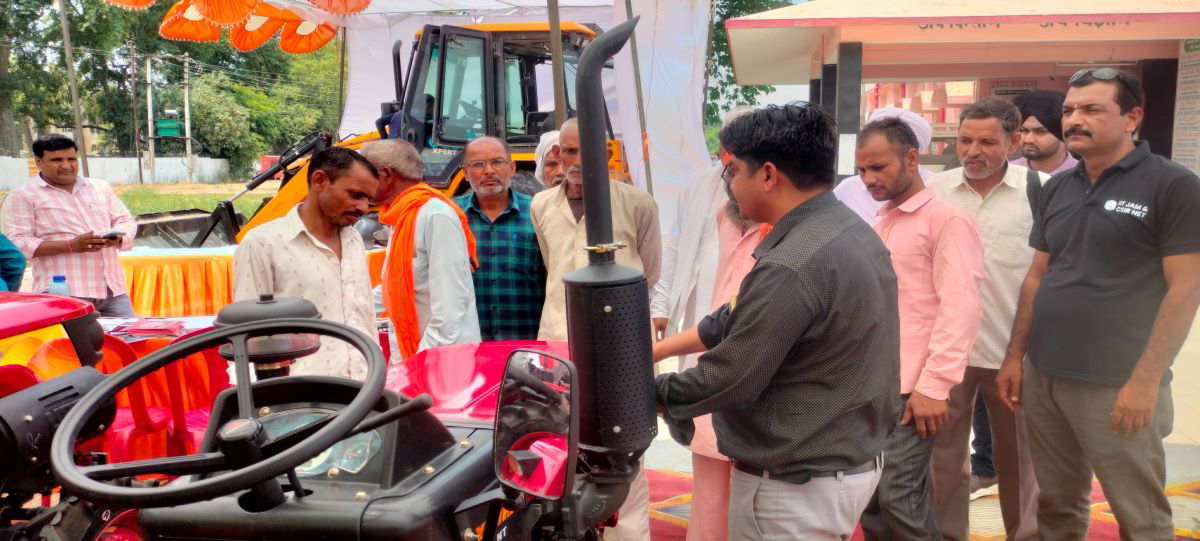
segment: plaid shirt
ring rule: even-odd
[[[480,265],[473,275],[482,341],[537,339],[545,293],[546,271],[529,213],[532,197],[509,189],[509,207],[502,212],[493,223],[479,207],[475,194],[462,195],[454,200],[465,212],[477,243],[477,255]]]
[[[125,278],[119,261],[117,248],[106,248],[96,252],[64,254],[34,258],[33,254],[43,241],[65,241],[86,233],[102,235],[112,230],[125,232],[120,249],[131,250],[137,229],[136,221],[108,183],[102,180],[80,177],[70,192],[47,183],[40,175],[29,180],[9,194],[4,207],[4,225],[9,238],[32,263],[33,292],[46,292],[53,275],[65,275],[73,296],[94,299],[106,299],[110,290],[113,297],[128,293]]]

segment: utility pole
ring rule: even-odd
[[[338,98],[338,129],[340,130],[342,119],[344,112],[344,94],[346,82],[345,72],[346,66],[346,56],[347,46],[346,39],[347,35],[345,26],[341,28],[341,38],[339,58],[339,75]]]
[[[155,139],[154,120],[153,97],[152,74],[152,63],[153,57],[149,54],[146,59],[146,76],[147,124],[147,131],[148,153],[147,165],[149,172],[149,179],[152,184],[156,182],[155,167]]]
[[[552,60],[555,111],[554,116],[555,120],[554,129],[560,129],[562,125],[567,119],[567,114],[565,92],[565,79],[564,64],[562,52],[562,36],[558,0],[548,0],[547,4],[550,30],[550,48]]]
[[[190,102],[190,54],[185,52],[184,57],[183,90],[184,108],[185,161],[185,165],[188,172],[188,183],[193,182],[194,157],[192,151],[191,125]]]
[[[138,61],[136,45],[129,41],[130,55],[129,63],[126,68],[130,70],[129,83],[132,97],[131,104],[131,108],[133,115],[132,134],[133,140],[132,149],[134,150],[138,165],[139,184],[145,184],[143,169],[142,155],[140,141],[140,123],[138,102]]]
[[[629,39],[635,88],[636,103],[640,126],[642,131],[639,138],[640,148],[643,161],[647,192],[654,195],[650,159],[648,152],[648,142],[644,139],[649,137],[644,107],[640,69],[640,58],[638,53],[636,29]],[[625,6],[627,20],[635,16],[631,0],[625,0]]]
[[[72,104],[75,128],[74,132],[78,147],[78,151],[82,169],[83,176],[89,176],[89,170],[87,158],[87,145],[83,128],[83,122],[79,97],[76,71],[74,64],[73,51],[71,43],[68,17],[66,12],[67,8],[67,0],[57,0],[63,37],[64,53]]]

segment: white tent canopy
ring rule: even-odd
[[[703,133],[703,101],[704,59],[707,47],[709,0],[634,0],[634,14],[643,17],[637,29],[642,88],[649,139],[655,198],[659,203],[661,224],[672,224],[678,195],[710,165]],[[391,50],[397,40],[403,41],[405,63],[416,31],[426,24],[445,25],[544,21],[548,18],[544,0],[375,0],[366,12],[341,19],[347,29],[348,72],[346,102],[340,129],[342,136],[374,130],[374,121],[380,114],[380,103],[395,100]],[[615,60],[615,76],[606,81],[606,95],[614,130],[622,140],[636,185],[646,186],[641,156],[641,127],[638,119],[630,47],[626,47]],[[626,20],[624,0],[578,0],[560,0],[560,19],[565,22],[594,23],[606,29]]]

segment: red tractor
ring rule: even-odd
[[[641,273],[614,263],[599,69],[631,35],[636,19],[605,33],[587,48],[579,62],[578,86],[589,245],[590,264],[565,277],[570,345],[539,342],[463,345],[424,352],[388,369],[377,342],[347,327],[317,319],[303,301],[266,298],[229,305],[218,317],[217,330],[180,341],[106,376],[88,366],[0,398],[0,473],[7,499],[0,503],[0,539],[204,540],[299,539],[498,540],[598,539],[625,498],[641,456],[656,434],[646,281]],[[174,361],[214,348],[234,365],[237,384],[215,396],[201,447],[191,455],[112,463],[88,451],[87,438],[102,433],[111,422],[118,392]],[[368,362],[366,381],[286,374],[287,364],[318,347],[316,336],[330,336],[352,345]],[[39,507],[21,503],[34,493],[47,493],[60,486],[59,503]],[[170,482],[143,481],[152,473]]]

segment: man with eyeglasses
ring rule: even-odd
[[[497,137],[482,137],[472,140],[464,149],[464,168],[473,192],[456,198],[455,202],[465,213],[475,238],[479,266],[473,276],[481,337],[483,341],[524,340],[536,339],[545,295],[546,271],[530,215],[531,196],[514,190],[511,186],[515,170],[507,144]]]
[[[1165,459],[1162,439],[1172,431],[1171,365],[1191,326],[1200,300],[1200,178],[1189,170],[1151,152],[1146,142],[1133,140],[1144,117],[1142,84],[1135,77],[1111,68],[1083,69],[1071,77],[1063,108],[1062,127],[1068,149],[1082,157],[1077,167],[1053,176],[1031,199],[1033,222],[1030,243],[1036,253],[1022,287],[1011,338],[997,381],[1001,398],[1011,408],[1025,411],[1034,469],[1040,488],[1038,521],[1042,540],[1081,540],[1086,538],[1093,473],[1098,477],[1119,524],[1121,539],[1174,540],[1171,507],[1165,495]]]
[[[725,180],[743,218],[774,226],[753,252],[757,261],[740,285],[738,296],[693,327],[654,344],[654,359],[707,350],[694,368],[656,377],[657,399],[663,419],[677,440],[689,442],[695,430],[693,418],[712,413],[719,451],[733,460],[728,509],[728,538],[734,540],[849,540],[882,475],[883,459],[880,454],[900,412],[900,346],[896,275],[884,243],[866,224],[828,192],[834,181],[837,135],[833,119],[821,108],[807,104],[765,107],[739,118],[720,131],[720,140],[731,156]]]

